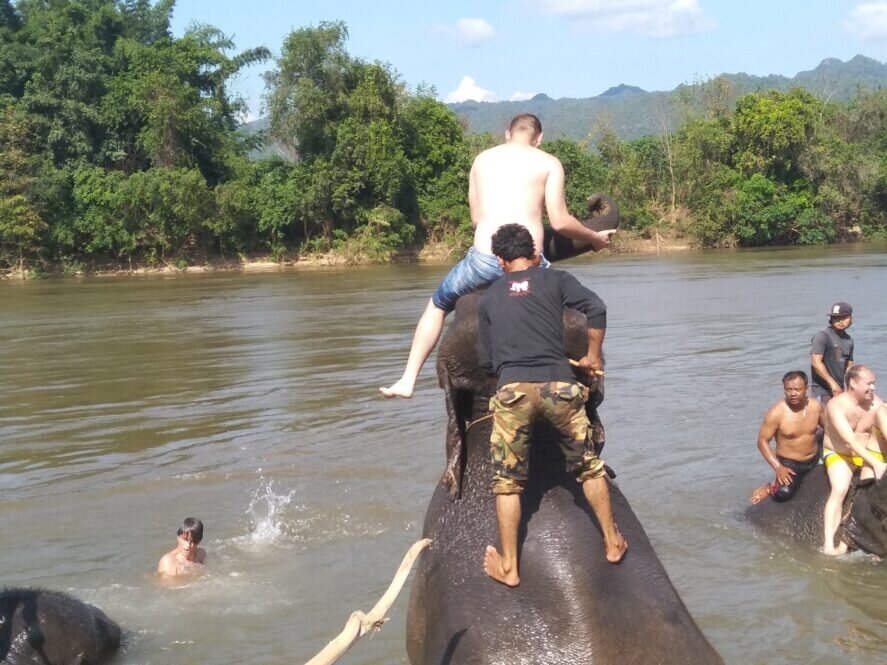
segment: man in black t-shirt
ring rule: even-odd
[[[484,570],[492,579],[511,587],[519,585],[517,539],[521,513],[520,496],[528,476],[528,460],[533,424],[542,417],[557,431],[569,468],[576,471],[585,496],[601,525],[607,561],[618,564],[629,547],[616,526],[611,506],[606,471],[593,446],[585,407],[586,389],[576,382],[563,348],[563,309],[570,306],[585,314],[588,321],[588,352],[578,363],[584,370],[602,372],[601,354],[606,324],[606,307],[599,297],[566,272],[541,268],[530,231],[517,223],[501,226],[492,237],[492,251],[506,273],[483,294],[479,311],[478,347],[480,366],[498,377],[497,390],[489,402],[493,417],[491,452],[495,474],[493,482],[502,554],[490,545],[485,549]]]
[[[853,363],[854,343],[847,330],[852,323],[852,307],[843,301],[833,305],[829,313],[829,328],[818,332],[811,340],[811,394],[825,406],[830,398],[843,392],[845,373]]]

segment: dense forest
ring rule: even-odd
[[[292,31],[281,46],[276,62],[264,46],[237,52],[231,40],[211,25],[194,25],[180,38],[169,30],[174,0],[0,0],[0,269],[82,271],[111,263],[183,266],[213,258],[267,253],[279,260],[302,253],[332,251],[363,260],[388,261],[398,250],[433,240],[458,245],[470,241],[466,178],[474,155],[500,139],[489,134],[469,134],[432,89],[409,89],[390,65],[358,59],[347,52],[347,26],[335,21]],[[872,238],[887,235],[887,92],[862,90],[848,101],[824,101],[801,89],[746,94],[734,102],[722,79],[689,87],[666,111],[678,119],[660,134],[626,142],[602,126],[583,141],[560,139],[542,144],[565,163],[570,208],[581,217],[588,193],[606,191],[620,203],[626,236],[687,238],[702,247],[825,243],[847,238]],[[268,61],[266,84],[270,128],[255,135],[239,125],[244,105],[227,88],[243,66]],[[268,141],[282,147],[283,156],[250,159],[255,150]]]

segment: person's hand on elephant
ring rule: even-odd
[[[610,238],[618,229],[606,229],[608,230],[596,231],[596,237],[591,243],[593,251],[599,251],[610,247]]]
[[[877,480],[881,480],[884,474],[887,469],[887,465],[883,462],[877,462],[873,467],[874,472]]]
[[[778,482],[782,485],[789,485],[795,475],[794,471],[780,464],[775,470]]]

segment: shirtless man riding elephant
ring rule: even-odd
[[[887,408],[882,400],[875,395],[875,374],[863,365],[855,364],[848,368],[845,379],[846,390],[827,402],[823,462],[826,468],[831,488],[824,510],[824,537],[823,552],[830,555],[838,555],[847,551],[847,544],[842,542],[835,546],[835,537],[841,521],[843,504],[854,475],[858,471],[862,481],[873,478],[880,479],[887,468],[887,456],[874,430],[887,434]]]
[[[546,248],[543,225],[543,209],[547,213],[552,229],[597,251],[609,246],[609,238],[616,229],[596,231],[584,225],[568,211],[565,198],[565,178],[563,166],[557,158],[539,149],[542,139],[541,121],[533,114],[522,114],[513,118],[505,135],[505,143],[484,151],[476,157],[470,172],[468,193],[471,221],[475,228],[474,244],[465,258],[450,271],[430,300],[417,325],[405,370],[401,378],[391,386],[379,388],[384,397],[411,398],[420,371],[440,337],[446,316],[453,311],[458,298],[479,288],[487,286],[503,275],[503,271],[491,250],[491,237],[504,224],[517,223],[529,229],[536,248]],[[541,265],[548,267],[548,260],[543,256]]]
[[[782,378],[785,398],[772,405],[765,415],[758,434],[757,445],[761,454],[776,473],[775,481],[756,488],[751,497],[751,503],[756,504],[768,496],[778,502],[790,500],[796,493],[805,475],[818,465],[820,454],[817,432],[820,424],[823,408],[817,400],[810,399],[807,394],[808,384],[807,376],[803,371],[795,370],[786,373]],[[770,443],[774,438],[776,443],[775,452],[771,447]]]

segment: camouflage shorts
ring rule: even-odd
[[[529,448],[535,422],[542,417],[559,433],[561,450],[565,453],[568,471],[577,471],[579,483],[605,474],[604,465],[595,452],[592,442],[593,437],[585,410],[586,388],[574,382],[519,382],[505,385],[498,389],[490,400],[490,409],[493,414],[493,423],[491,437],[491,455],[494,468],[493,493],[498,494],[513,494],[522,492],[528,473]]]

